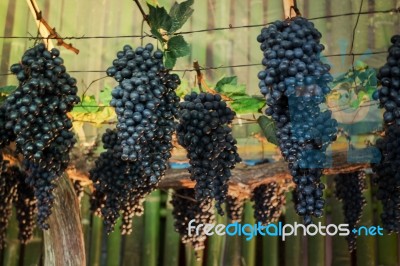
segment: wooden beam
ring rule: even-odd
[[[291,187],[294,185],[291,180],[291,176],[288,170],[288,164],[283,161],[278,161],[280,162],[269,163],[253,166],[247,166],[240,164],[233,170],[229,185],[229,194],[242,198],[249,198],[253,189],[258,185],[274,181],[278,182],[287,187]],[[369,163],[351,163],[347,162],[347,151],[341,151],[333,153],[332,158],[333,163],[332,167],[325,169],[324,174],[328,175],[351,172],[371,167]],[[164,177],[159,184],[159,188],[163,189],[174,188],[174,189],[183,187],[192,188],[195,186],[195,182],[190,179],[187,169],[169,169]],[[87,184],[91,182],[88,178],[88,169],[68,169],[67,172],[70,178],[83,181]]]

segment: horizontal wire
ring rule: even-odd
[[[204,70],[214,70],[232,68],[251,67],[258,66],[262,66],[262,64],[258,63],[250,63],[248,64],[230,65],[226,66],[222,65],[220,66],[202,67],[199,69]],[[320,56],[323,58],[325,58],[343,56],[348,56],[373,55],[384,54],[389,53],[386,51],[375,51],[375,52],[353,53],[344,53],[325,55]],[[67,72],[71,73],[104,73],[107,71],[103,70],[72,70]],[[188,68],[190,69],[182,69],[170,70],[173,72],[192,72],[197,70],[193,68]],[[11,75],[14,73],[1,73],[0,76],[4,76]]]
[[[167,35],[185,35],[195,33],[209,32],[216,31],[228,30],[248,28],[263,27],[272,24],[273,22],[267,23],[236,26],[229,25],[228,27],[220,27],[187,31],[178,32],[170,34],[164,34]],[[359,15],[377,14],[394,13],[400,13],[400,7],[383,10],[368,11],[358,12],[353,12],[338,14],[328,15],[311,18],[307,19],[311,21],[315,20],[335,18],[348,16]],[[83,36],[85,35],[79,37],[75,36],[63,37],[60,39],[67,40],[74,40],[97,39],[110,39],[133,38],[140,38],[142,39],[147,37],[154,38],[156,36],[149,34],[142,35],[125,35],[103,36]],[[55,39],[59,39],[59,37],[44,37],[22,36],[0,36],[0,39],[27,39],[32,40]]]

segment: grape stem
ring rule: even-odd
[[[200,66],[197,60],[193,62],[193,66],[196,72],[197,78],[197,83],[200,91],[203,92],[202,85],[201,85],[203,78],[203,76],[200,69]]]
[[[151,27],[150,22],[149,22],[147,14],[144,11],[144,10],[141,5],[139,1],[140,0],[134,0],[134,1],[137,5],[142,15],[144,20],[145,20],[150,27]]]

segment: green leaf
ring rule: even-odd
[[[190,47],[188,43],[184,40],[183,36],[173,36],[173,37],[169,39],[167,45],[168,49],[167,50],[171,52],[175,57],[176,58],[185,56],[189,54],[190,52]]]
[[[1,95],[0,98],[0,105],[4,103],[3,102],[8,98],[5,96]]]
[[[231,76],[229,77],[224,77],[218,81],[215,87],[215,90],[220,93],[223,86],[228,84],[231,85],[237,85],[237,76]]]
[[[160,32],[157,30],[152,28],[151,30],[152,36],[153,34],[155,38],[156,37],[158,41],[162,42],[160,43],[165,43],[165,41],[162,36]]]
[[[236,85],[226,84],[224,85],[223,85],[220,91],[220,93],[230,98],[245,96],[247,96],[246,93],[246,89],[245,85]]]
[[[165,68],[170,69],[171,69],[175,66],[177,58],[169,51],[167,49],[164,53],[164,60],[165,60],[164,62]]]
[[[268,141],[269,142],[277,146],[279,145],[278,140],[276,136],[276,126],[274,121],[270,118],[266,116],[260,116],[258,119],[258,123],[260,126],[262,130],[264,135]]]
[[[12,86],[8,86],[0,87],[0,94],[6,94],[6,95],[10,94],[16,90],[17,88],[17,86],[10,85]]]
[[[231,104],[230,102],[230,107],[238,114],[244,114],[255,113],[262,112],[260,111],[265,105],[265,99],[261,97],[255,96],[242,96],[240,97],[235,97],[233,102]]]
[[[102,103],[104,105],[108,105],[110,102],[112,98],[111,92],[112,90],[113,89],[109,87],[105,87],[100,91],[99,98],[100,103]]]
[[[172,19],[172,25],[168,32],[170,33],[174,33],[175,32],[182,27],[191,15],[193,14],[194,10],[190,7],[194,2],[194,0],[188,0],[179,4],[175,2],[171,9],[169,14]]]
[[[166,68],[168,69],[172,69],[175,65],[176,64],[176,60],[178,57],[182,57],[188,55],[190,52],[190,47],[188,43],[184,40],[183,36],[174,36],[168,40],[167,47],[168,47],[164,52],[165,59],[164,63]]]
[[[165,9],[164,7],[153,6],[149,4],[147,4],[149,8],[148,20],[152,30],[159,31],[157,30],[162,29],[168,32],[170,29],[172,25],[172,19]]]
[[[73,108],[72,112],[83,113],[94,113],[98,111],[99,109],[98,103],[96,102],[95,97],[95,96],[91,95],[93,96],[86,96],[82,97],[81,102],[81,103],[77,105]]]

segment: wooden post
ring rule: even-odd
[[[284,17],[285,19],[289,17],[293,17],[297,15],[296,14],[293,9],[290,8],[293,6],[295,6],[295,0],[283,0],[284,12]]]
[[[80,217],[79,204],[72,186],[66,175],[62,175],[58,180],[57,187],[54,191],[54,196],[55,198],[51,214],[48,220],[51,229],[44,231],[44,246],[45,250],[44,265],[61,266],[83,266],[86,264],[84,240]]]

